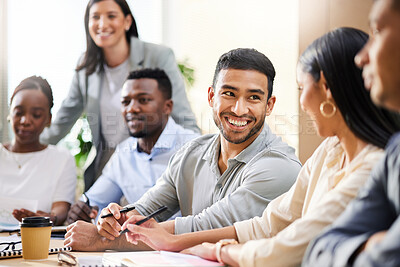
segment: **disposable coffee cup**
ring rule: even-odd
[[[49,247],[51,234],[52,224],[49,217],[27,217],[22,219],[22,221],[20,224],[21,231],[22,251],[23,258],[27,260],[40,260],[48,258]]]

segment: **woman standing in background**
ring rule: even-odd
[[[50,128],[44,131],[41,137],[42,142],[55,144],[66,135],[80,116],[85,112],[91,129],[93,144],[96,149],[96,157],[91,164],[85,171],[85,192],[90,187],[101,173],[102,169],[114,151],[116,145],[128,137],[129,133],[120,114],[120,92],[123,84],[129,72],[141,68],[160,68],[166,72],[172,82],[174,108],[171,114],[175,121],[187,128],[200,132],[186,96],[185,87],[172,50],[163,46],[144,42],[138,39],[138,34],[135,20],[128,5],[125,0],[90,0],[87,6],[85,14],[85,26],[87,45],[87,50],[80,59],[67,97],[63,102],[55,120]]]

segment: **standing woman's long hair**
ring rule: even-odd
[[[84,22],[86,36],[87,48],[83,59],[81,63],[77,66],[76,71],[79,71],[86,68],[86,75],[88,76],[96,71],[97,66],[99,66],[101,72],[102,70],[103,72],[104,56],[103,52],[101,48],[97,46],[90,35],[88,26],[90,9],[93,5],[104,0],[90,0],[86,8]],[[128,31],[126,31],[126,38],[129,44],[131,37],[139,38],[135,19],[129,7],[129,6],[125,0],[112,0],[119,5],[126,18],[129,14],[132,18],[132,23]]]
[[[384,148],[392,134],[400,129],[400,116],[376,106],[371,100],[369,91],[365,90],[361,70],[354,64],[354,58],[357,53],[366,43],[368,39],[368,35],[363,31],[347,27],[334,30],[324,35],[316,40],[304,51],[299,60],[302,70],[307,73],[311,74],[317,83],[320,79],[320,72],[323,72],[328,86],[337,105],[347,125],[354,134],[359,138],[380,148]]]

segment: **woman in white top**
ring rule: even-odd
[[[49,216],[55,225],[60,225],[65,221],[70,205],[74,201],[76,184],[76,171],[74,159],[69,151],[60,149],[51,145],[47,146],[39,142],[39,137],[45,127],[49,126],[51,122],[51,109],[53,105],[53,98],[50,86],[46,80],[40,77],[33,76],[23,80],[16,88],[11,98],[9,119],[14,133],[14,138],[10,144],[0,144],[0,195],[5,198],[30,200],[37,203],[37,212],[25,209],[14,209],[13,216],[20,221],[25,217],[38,216]]]
[[[153,219],[139,226],[133,224],[144,217],[138,216],[133,217],[122,226],[132,232],[127,234],[128,241],[135,243],[140,240],[158,250],[167,250],[178,251],[197,244],[201,244],[186,250],[185,252],[234,266],[295,266],[300,264],[308,243],[343,212],[346,206],[355,196],[368,177],[372,167],[382,156],[384,147],[389,138],[400,126],[398,118],[386,111],[376,107],[370,100],[369,93],[365,90],[360,70],[354,65],[354,57],[367,41],[368,35],[361,31],[350,28],[340,28],[323,36],[312,43],[301,56],[298,64],[297,79],[301,93],[300,103],[302,108],[312,119],[319,135],[327,138],[304,165],[295,183],[289,191],[269,203],[262,216],[236,223],[232,226],[218,229],[179,235],[168,235]],[[201,242],[218,242],[217,244]]]

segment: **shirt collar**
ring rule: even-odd
[[[151,154],[154,150],[165,149],[170,149],[174,146],[175,142],[175,138],[177,133],[177,126],[176,122],[171,118],[173,117],[169,117],[166,125],[163,131],[159,137],[156,143],[152,149]],[[132,140],[131,146],[133,150],[138,150],[138,139],[131,136]]]
[[[169,117],[166,125],[164,129],[153,148],[161,149],[166,148],[164,149],[169,149],[173,147],[175,143],[175,139],[177,132],[177,126],[176,122],[171,118],[173,117]]]

